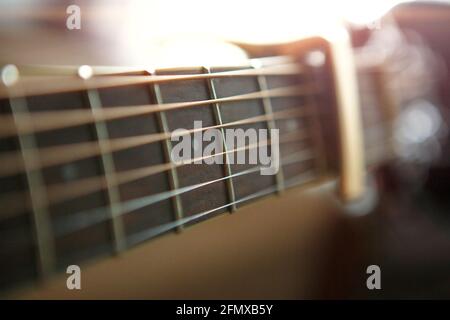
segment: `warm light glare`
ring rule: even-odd
[[[289,0],[266,1],[260,0],[233,0],[223,1],[197,0],[190,1],[176,0],[151,0],[149,1],[136,1],[130,12],[132,22],[137,28],[151,36],[166,37],[170,35],[188,33],[198,33],[219,36],[231,39],[239,39],[254,42],[273,42],[286,41],[293,38],[323,31],[335,25],[337,21],[346,20],[357,23],[370,23],[380,17],[401,0],[319,0],[311,1],[299,0],[295,1]]]
[[[337,2],[342,5],[341,11],[341,15],[343,19],[351,23],[358,25],[366,25],[372,23],[384,15],[393,7],[397,4],[401,2],[400,0],[371,0],[367,1],[355,0],[345,0]]]
[[[172,38],[179,44],[179,39],[195,38],[220,39],[252,43],[276,43],[293,41],[308,36],[320,34],[328,34],[337,30],[344,20],[359,24],[364,23],[370,23],[385,13],[400,0],[316,0],[312,1],[296,0],[279,0],[275,1],[249,0],[231,0],[223,1],[199,0],[188,1],[178,0],[136,0],[128,9],[123,32],[136,53],[148,52],[155,53],[155,45],[167,46]],[[218,52],[213,53],[218,58]],[[184,53],[179,52],[178,57]]]

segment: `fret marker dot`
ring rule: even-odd
[[[86,80],[87,79],[91,78],[93,74],[93,70],[90,66],[86,65],[83,65],[78,68],[78,74],[81,78]]]
[[[307,54],[305,59],[307,64],[313,67],[320,67],[324,65],[325,63],[326,58],[324,53],[322,51],[318,50],[313,50],[315,51],[312,51]]]
[[[13,85],[18,81],[19,77],[19,72],[16,66],[11,64],[4,66],[1,71],[1,80],[5,86],[9,87]]]

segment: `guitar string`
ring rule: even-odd
[[[316,88],[311,85],[298,85],[294,86],[287,86],[237,95],[224,97],[215,99],[209,99],[193,101],[159,104],[154,104],[130,106],[105,107],[98,111],[98,116],[95,120],[92,114],[88,109],[83,109],[47,111],[41,111],[31,112],[33,119],[29,121],[18,112],[17,116],[22,123],[19,133],[12,115],[4,115],[0,116],[0,138],[10,137],[19,134],[33,134],[44,131],[67,128],[92,123],[98,120],[102,121],[115,120],[142,115],[185,108],[198,107],[218,103],[225,105],[228,103],[258,99],[268,96],[270,98],[293,97],[309,95],[318,93]]]
[[[271,144],[270,140],[265,140],[258,143],[217,153],[212,155],[198,157],[183,163],[174,163],[170,162],[119,172],[117,172],[117,185],[121,185],[127,183],[143,178],[147,177],[170,170],[173,167],[179,167],[190,164],[196,161],[201,161],[220,156],[240,151],[249,150]],[[55,185],[51,185],[47,190],[50,195],[49,200],[51,204],[67,200],[67,194],[65,197],[63,192],[58,194],[58,191],[65,187],[66,183],[59,183]],[[282,144],[290,142],[301,141],[308,139],[309,137],[308,133],[303,130],[297,130],[284,135],[278,143]],[[70,198],[81,196],[78,192],[75,197],[73,191],[74,189],[70,182],[66,189],[71,189]],[[81,180],[77,181],[79,190],[81,191],[86,189]],[[97,183],[97,188],[93,191],[97,191],[106,187],[103,184]],[[103,180],[103,176],[96,176],[95,178],[99,180]],[[91,177],[86,179],[93,179]]]
[[[93,76],[130,75],[156,75],[153,73],[186,70],[200,69],[204,66],[176,67],[152,68],[148,65],[144,66],[98,66],[94,65],[89,67],[91,68]],[[18,66],[20,75],[27,76],[45,75],[49,76],[73,76],[79,74],[80,65],[65,65],[25,64]],[[279,55],[277,56],[262,57],[256,58],[251,58],[234,65],[209,67],[215,69],[227,69],[220,71],[216,71],[216,73],[220,72],[239,71],[235,68],[241,68],[241,70],[253,66],[253,64],[257,63],[265,68],[281,66],[292,64],[302,68],[302,64],[296,62],[291,56],[283,55]]]
[[[296,116],[304,116],[308,113],[303,110],[297,110],[296,109],[280,111],[269,115],[262,115],[217,125],[192,129],[177,133],[172,132],[164,133],[157,133],[145,135],[108,139],[109,144],[109,148],[108,152],[115,152],[156,142],[162,141],[169,138],[183,136],[198,132],[202,132],[211,129],[225,128],[240,125],[263,122],[273,118],[278,119],[289,119]],[[40,161],[29,168],[33,170],[40,169],[56,165],[60,165],[96,156],[102,154],[97,141],[87,141],[78,143],[52,146],[33,151],[35,157],[39,157]],[[0,162],[4,165],[0,167],[0,177],[5,176],[11,176],[25,171],[22,160],[20,161],[21,151],[12,151],[6,152],[0,155]]]
[[[170,231],[179,228],[181,224],[185,225],[207,217],[217,211],[225,209],[231,205],[243,204],[244,203],[261,197],[276,193],[277,188],[276,186],[272,186],[256,192],[237,200],[232,203],[228,203],[224,205],[183,218],[183,219],[167,223],[128,235],[126,235],[125,239],[127,243],[127,247],[129,248],[142,242],[158,236]],[[286,180],[286,188],[291,188],[300,185],[305,186],[309,183],[312,183],[321,178],[316,176],[314,171],[310,170],[292,177]],[[98,252],[104,252],[109,247],[103,244],[102,244],[95,247],[100,250]],[[71,261],[77,258],[73,255],[70,259]]]
[[[248,201],[275,193],[277,190],[277,186],[273,186],[254,193],[228,204],[196,214],[190,216],[177,221],[168,223],[132,234],[128,235],[125,235],[125,240],[128,248],[167,232],[177,229],[182,224],[186,224],[207,217],[213,213],[222,209],[224,209],[232,205],[242,204]],[[315,181],[318,177],[315,176],[314,171],[310,170],[285,180],[285,188],[291,188],[300,184],[305,185],[309,182]],[[77,257],[72,257],[68,260],[73,261]],[[98,247],[105,248],[107,247],[103,244]],[[103,252],[103,249],[98,252]],[[5,233],[8,232],[6,229]]]
[[[98,208],[90,209],[67,216],[54,219],[54,228],[53,232],[55,237],[61,237],[90,227],[102,222],[108,221],[110,218],[107,211],[109,207],[106,206]],[[258,172],[262,166],[256,166],[249,169],[227,176],[197,184],[180,188],[176,190],[171,190],[145,196],[125,201],[120,204],[122,214],[126,214],[144,207],[149,206],[158,202],[166,200],[173,196],[191,191],[215,183],[231,178],[247,175]],[[292,154],[284,158],[280,159],[280,168],[290,165],[307,161],[314,159],[314,153],[310,150],[306,149]],[[4,231],[4,237],[8,232],[14,235],[14,228],[10,228]],[[289,187],[292,186],[288,184],[285,186]],[[315,170],[310,168],[309,171]],[[125,211],[123,206],[126,206]]]
[[[126,236],[126,240],[129,247],[175,229],[182,225],[184,225],[206,217],[215,212],[224,209],[233,204],[236,205],[261,197],[277,192],[277,186],[272,186],[265,189],[254,193],[250,195],[237,200],[231,203],[221,206],[199,213],[190,216],[185,218],[152,228],[133,234]],[[312,170],[303,173],[286,180],[286,187],[293,187],[299,184],[305,184],[314,180],[316,177]]]
[[[228,123],[224,125],[226,126],[237,125],[241,124],[250,123],[254,121],[266,121],[268,117],[267,116],[271,116],[273,117],[275,115],[267,115],[265,116],[267,117],[262,117],[259,119],[253,119],[237,121],[233,123]],[[66,150],[60,149],[56,149],[56,151],[61,151],[58,153],[63,154],[64,154]],[[54,158],[52,154],[50,152],[48,155],[48,158]],[[73,151],[73,147],[76,147],[73,145],[71,145],[72,153]],[[163,139],[168,137],[166,136],[162,136],[164,137],[160,137],[160,139],[163,138]],[[188,107],[190,105],[185,105],[185,107]],[[277,118],[284,118],[280,116],[281,117],[274,117]],[[129,146],[123,145],[123,147],[127,147]],[[284,88],[276,88],[279,89],[286,89]],[[285,116],[290,116],[287,114],[285,114]],[[79,152],[74,153],[77,154],[79,154]],[[5,167],[9,167],[10,169],[10,165]],[[167,169],[167,166],[166,168],[162,168],[163,169]],[[14,198],[12,197],[7,197],[10,198]],[[253,97],[249,97],[247,98],[251,98]],[[191,132],[192,133],[194,130],[191,131]],[[94,185],[96,184],[94,181]],[[5,161],[1,161],[4,162],[5,164]],[[161,108],[158,109],[161,110]],[[9,193],[8,196],[10,196]],[[226,99],[229,97],[225,98]],[[294,115],[293,113],[292,116]],[[145,140],[144,143],[146,142]],[[158,171],[160,170],[155,170]],[[259,93],[261,93],[260,91]],[[210,102],[209,100],[208,102]],[[130,136],[129,138],[131,138]],[[137,138],[139,138],[138,136]],[[155,140],[157,140],[156,138]],[[51,151],[50,149],[49,151]],[[11,161],[10,163],[12,163]],[[161,165],[159,166],[161,167]],[[152,170],[151,168],[150,170]],[[9,202],[11,202],[10,200]],[[92,181],[91,182],[92,184]]]
[[[148,238],[175,228],[180,224],[185,224],[199,219],[210,214],[215,211],[225,208],[231,204],[226,204],[228,205],[223,206],[194,215],[181,220],[176,221],[162,226],[159,226],[150,230],[145,231],[135,235],[131,235],[132,240],[129,241],[132,243],[136,243],[140,242],[139,239],[142,239],[142,241]],[[240,203],[265,194],[271,193],[275,191],[275,187],[273,187],[253,194],[245,198],[236,201],[235,203]],[[294,180],[294,178],[288,180],[290,181]],[[228,177],[224,177],[225,180]],[[291,185],[292,183],[287,182]]]
[[[73,181],[68,183],[59,183],[47,186],[45,188],[47,192],[49,205],[52,205],[98,191],[105,189],[106,185],[104,180],[104,176],[101,175]],[[173,167],[179,167],[189,164],[188,162],[179,164],[169,162],[115,173],[116,177],[117,185],[120,185],[131,182],[170,170]],[[0,198],[0,203],[11,204],[12,206],[5,205],[5,207],[12,208],[7,213],[3,212],[0,216],[0,221],[10,217],[21,213],[29,207],[27,192],[4,193]],[[243,147],[237,148],[212,155],[200,157],[191,160],[191,163],[199,160],[203,160],[239,151],[253,149],[262,146],[272,144],[267,140],[261,142]],[[297,141],[301,141],[309,137],[306,131],[302,130],[296,130],[285,134],[279,141],[280,144]]]
[[[267,66],[259,70],[248,69],[217,72],[208,74],[170,75],[110,75],[96,76],[89,79],[82,79],[75,75],[73,77],[67,76],[29,76],[21,77],[14,86],[22,86],[22,92],[10,92],[8,87],[0,86],[0,98],[18,97],[34,95],[40,95],[48,93],[57,93],[86,90],[87,89],[97,89],[144,84],[159,83],[159,84],[177,81],[194,80],[199,80],[232,77],[251,77],[255,76],[298,75],[303,73],[303,69],[298,63],[291,63],[272,66]]]
[[[208,102],[208,104],[209,104],[209,103]]]
[[[121,215],[129,213],[175,196],[215,183],[231,178],[247,175],[259,171],[263,166],[255,166],[253,168],[202,183],[163,192],[134,199],[123,201],[119,204]],[[62,217],[54,219],[54,232],[56,236],[63,236],[92,226],[101,222],[106,221],[110,218],[107,212],[109,206],[106,206],[98,208],[86,210],[81,212],[75,213],[68,217]],[[310,160],[314,158],[314,154],[309,150],[305,150],[293,154],[280,160],[280,165],[284,166]]]

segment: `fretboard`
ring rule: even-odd
[[[93,257],[119,253],[139,243],[170,232],[179,231],[192,224],[226,212],[234,212],[247,202],[294,186],[313,182],[336,170],[336,144],[333,130],[323,130],[335,127],[335,111],[331,104],[329,64],[315,67],[285,58],[254,60],[246,66],[206,68],[191,68],[153,71],[135,70],[94,69],[94,76],[86,80],[70,74],[78,69],[25,68],[16,85],[1,87],[0,150],[0,200],[2,207],[0,214],[0,264],[4,267],[0,277],[0,288],[24,280],[36,279]],[[223,150],[223,164],[172,163],[170,153],[174,145],[169,136],[175,129],[184,128],[191,137],[195,134],[194,121],[200,120],[205,128],[275,129],[279,129],[280,169],[276,175],[260,175],[260,165],[230,163],[229,158],[239,150]],[[246,152],[258,146],[246,144]],[[36,71],[46,71],[45,75],[36,75]],[[270,147],[270,136],[265,143]]]

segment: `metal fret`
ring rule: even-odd
[[[181,199],[179,194],[177,194],[172,197],[172,203],[175,213],[175,217],[177,221],[183,219],[184,215]],[[170,131],[166,115],[164,111],[155,112],[161,133],[168,134]],[[180,188],[177,170],[173,165],[168,172],[169,180],[169,186],[172,191],[177,190]],[[163,146],[165,161],[168,163],[172,163],[171,153],[172,149],[172,145],[170,139],[168,138],[163,140]],[[151,85],[156,104],[162,104],[163,101],[159,85],[155,83]],[[179,224],[177,228],[178,231],[180,231],[184,228],[183,224]]]
[[[231,177],[226,180],[227,191],[229,199],[231,206],[229,206],[230,211],[233,212],[236,210],[236,200],[233,180]],[[229,160],[229,154],[227,149],[227,145],[225,139],[225,135],[223,127],[220,128],[222,139],[222,144],[224,149],[225,155],[224,153],[225,163],[224,162],[225,176],[231,176],[232,174],[231,168]],[[216,125],[222,126],[223,124],[219,103],[213,103],[213,112],[215,120]],[[217,95],[212,77],[206,80],[208,86],[209,94],[211,99],[215,100],[217,99]],[[203,67],[203,69],[206,74],[210,74],[211,72],[210,67]]]
[[[93,89],[86,91],[88,102],[95,120],[95,128],[101,155],[101,160],[107,188],[107,192],[109,200],[109,210],[111,217],[111,225],[115,252],[118,253],[126,249],[126,242],[123,224],[121,216],[122,213],[120,195],[117,185],[114,160],[110,150],[109,141],[109,133],[105,122],[98,119],[100,113],[102,108],[101,100],[98,91]]]
[[[268,115],[273,115],[273,109],[270,97],[265,93],[262,98],[262,102],[265,114]],[[284,182],[284,177],[283,170],[280,169],[276,175],[277,192],[279,193],[283,191],[285,187]],[[259,75],[257,78],[258,86],[260,91],[265,92],[265,90],[268,90],[267,80],[265,76]],[[276,125],[273,117],[269,117],[267,121],[267,126],[269,130],[270,134],[270,139],[272,139],[272,129],[276,129]],[[261,68],[261,65],[255,62],[251,65],[256,69]]]
[[[50,216],[48,210],[48,204],[46,190],[42,172],[33,168],[40,167],[35,165],[39,160],[37,156],[37,147],[34,134],[20,134],[23,123],[32,121],[29,112],[26,98],[10,98],[9,103],[14,121],[17,128],[19,145],[20,145],[31,201],[32,213],[32,217],[34,228],[34,233],[37,245],[37,270],[39,275],[44,278],[50,275],[54,271],[56,258],[55,256],[54,239],[51,224]],[[2,73],[3,84],[8,88],[14,81],[10,83],[8,79],[18,78],[18,72],[14,65],[8,65],[3,68]],[[21,90],[16,87],[15,90]]]

